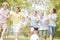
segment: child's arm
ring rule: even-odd
[[[48,24],[49,23],[49,19],[46,19],[46,23]]]
[[[38,23],[40,20],[39,16],[38,18],[37,16],[36,22]]]
[[[54,18],[50,19],[56,22],[57,20],[57,16],[58,15],[54,16]]]

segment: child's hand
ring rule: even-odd
[[[6,18],[9,19],[10,19],[10,18],[9,14]]]

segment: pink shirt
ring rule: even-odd
[[[3,14],[7,16],[8,14],[8,10],[3,10],[5,9],[1,8],[0,11],[0,23],[6,23],[7,21],[6,17],[5,17],[2,15],[1,14]]]

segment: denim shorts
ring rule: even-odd
[[[57,27],[50,26],[50,35],[54,36],[53,35],[55,34],[56,28]]]

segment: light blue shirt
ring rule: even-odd
[[[30,18],[30,26],[32,26],[36,28],[38,27],[38,24],[36,20],[37,18],[37,16],[35,16],[31,15]]]
[[[57,18],[57,14],[51,14],[53,15],[49,14],[48,16],[49,20],[49,26],[57,27],[56,26],[56,22],[50,19],[56,19]]]

